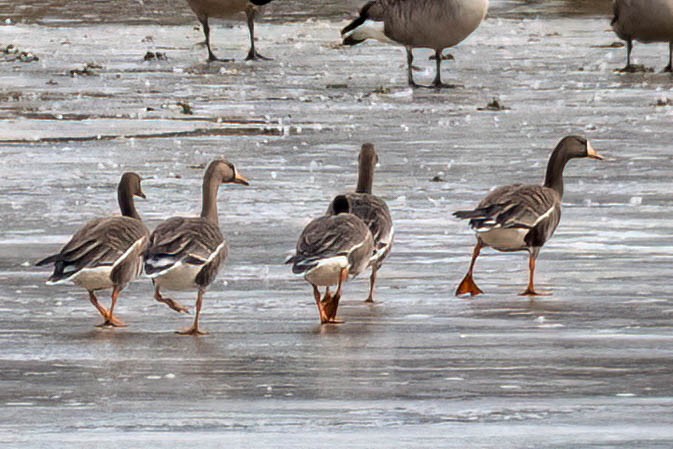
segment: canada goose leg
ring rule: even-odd
[[[254,20],[256,13],[254,7],[250,6],[246,10],[247,23],[249,31],[250,41],[250,48],[246,60],[271,60],[271,58],[266,57],[258,53],[255,48],[254,33]]]
[[[369,293],[367,299],[364,301],[367,303],[374,303],[373,293],[374,293],[375,284],[377,275],[378,267],[377,265],[373,265],[371,274],[370,279],[370,284]]]
[[[110,308],[106,317],[106,321],[97,326],[100,327],[104,327],[108,326],[115,327],[128,327],[123,321],[119,319],[114,316],[114,309],[120,293],[121,289],[117,286],[115,286],[112,291]]]
[[[419,87],[415,82],[413,78],[413,57],[412,48],[410,47],[405,47],[406,51],[407,59],[407,70],[408,82],[409,86],[414,87]]]
[[[631,65],[631,55],[633,44],[632,45],[632,40],[630,37],[627,41],[627,63],[625,67],[619,70],[619,72],[634,72],[635,68]]]
[[[90,301],[98,311],[103,318],[107,320],[110,312],[107,308],[106,308],[101,304],[100,303],[95,295],[94,291],[88,291]],[[101,323],[103,324],[97,326],[100,327],[105,326],[105,323]]]
[[[548,296],[552,294],[548,292],[540,292],[536,291],[534,284],[534,276],[536,267],[537,251],[531,251],[529,258],[529,281],[527,289],[524,292],[520,293],[520,296]]]
[[[484,293],[477,285],[473,279],[473,270],[477,259],[480,254],[481,249],[483,248],[483,244],[480,239],[478,239],[473,251],[471,262],[467,273],[457,288],[455,294],[457,296],[468,294],[474,296]]]
[[[208,22],[208,16],[202,18],[198,18],[202,26],[205,37],[205,44],[207,48],[208,52],[208,62],[220,61],[221,62],[230,62],[234,59],[221,59],[215,56],[215,55],[212,51],[210,43],[210,28]]]
[[[161,302],[167,305],[172,309],[179,313],[189,314],[189,310],[184,306],[177,301],[170,298],[163,297],[160,292],[160,287],[157,285],[155,285],[155,289],[154,298],[156,301]]]
[[[209,334],[206,332],[201,330],[199,325],[200,313],[202,305],[204,292],[203,288],[199,288],[197,295],[195,310],[195,314],[194,321],[192,326],[181,330],[176,332],[181,335],[192,335],[194,336],[205,335]]]
[[[668,65],[664,68],[663,72],[672,73],[673,73],[673,41],[672,41],[670,42],[669,43],[669,60]]]

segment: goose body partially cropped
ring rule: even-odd
[[[191,327],[178,332],[184,335],[201,335],[206,333],[200,329],[200,314],[206,289],[215,279],[228,254],[227,243],[219,227],[217,196],[219,186],[224,183],[232,183],[248,185],[247,179],[238,173],[234,165],[227,161],[218,159],[210,163],[204,175],[202,193],[202,210],[199,217],[173,217],[166,220],[153,231],[145,255],[145,271],[152,280],[155,288],[154,298],[180,313],[187,313],[187,309],[174,299],[162,296],[161,290],[197,290],[196,309],[194,321]]]
[[[349,211],[363,221],[369,229],[372,235],[374,247],[370,262],[371,271],[369,292],[366,302],[374,302],[374,289],[378,271],[391,251],[394,237],[394,230],[392,218],[388,207],[384,200],[372,193],[374,171],[379,159],[373,144],[367,143],[362,146],[359,157],[358,178],[356,190],[342,195],[349,202]],[[327,211],[327,215],[333,215],[335,210],[333,201]]]
[[[369,266],[374,247],[374,243],[370,230],[362,220],[350,212],[350,207],[346,197],[340,195],[334,199],[334,214],[319,217],[311,221],[303,230],[298,240],[295,255],[289,258],[285,263],[291,263],[293,273],[301,275],[312,285],[315,299],[322,323],[338,323],[336,316],[339,301],[341,297],[343,285],[349,277],[358,275]],[[325,295],[321,295],[318,287],[325,287]],[[336,292],[332,295],[329,289],[336,285]]]
[[[477,29],[485,17],[488,9],[488,0],[374,0],[365,4],[360,11],[359,17],[354,20],[342,30],[343,45],[356,45],[368,39],[405,46],[407,53],[407,66],[408,84],[416,86],[412,75],[413,56],[412,49],[417,48],[429,48],[435,51],[436,63],[436,75],[433,83],[433,87],[442,87],[441,72],[442,51],[461,42]]]
[[[611,23],[614,31],[618,37],[627,42],[627,64],[623,71],[630,71],[634,68],[631,64],[631,54],[634,40],[644,43],[665,42],[669,44],[669,59],[664,71],[673,72],[673,0],[613,0],[613,11],[614,15]]]
[[[148,243],[149,231],[142,222],[133,202],[133,196],[145,197],[140,185],[141,177],[134,173],[124,173],[118,187],[118,199],[122,215],[91,220],[76,232],[67,244],[56,254],[39,261],[36,265],[41,266],[54,263],[54,271],[47,281],[48,286],[66,283],[73,283],[89,291],[89,299],[105,320],[100,326],[110,326],[121,327],[126,325],[114,315],[114,309],[119,295],[126,286],[142,272],[142,256]],[[99,303],[95,292],[105,289],[112,289],[111,305],[109,310]]]
[[[564,189],[563,178],[563,171],[569,159],[587,157],[595,159],[603,159],[583,137],[569,136],[561,140],[552,153],[548,164],[544,185],[532,185],[516,184],[497,188],[486,196],[475,209],[455,212],[455,216],[462,219],[468,219],[471,227],[476,233],[477,243],[474,249],[468,272],[456,290],[456,295],[469,294],[473,296],[483,293],[473,280],[473,268],[482,248],[489,247],[502,252],[521,251],[529,251],[529,283],[522,295],[539,295],[534,283],[534,276],[537,258],[542,247],[552,236],[560,221],[561,215],[561,203]]]

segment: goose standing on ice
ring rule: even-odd
[[[54,263],[54,271],[47,281],[48,286],[70,282],[87,289],[90,301],[106,321],[98,326],[126,327],[125,323],[114,316],[114,309],[119,296],[125,286],[142,272],[142,256],[148,242],[149,232],[142,222],[134,204],[133,196],[145,197],[141,187],[141,179],[139,175],[130,172],[123,175],[118,186],[118,201],[122,215],[91,220],[78,230],[67,244],[56,254],[37,262],[37,267]],[[105,308],[97,299],[95,291],[112,288],[110,309]]]
[[[374,243],[374,250],[370,261],[371,271],[369,294],[365,302],[374,302],[373,296],[377,272],[392,249],[394,230],[389,209],[382,199],[372,194],[372,189],[375,166],[378,162],[378,156],[373,144],[367,143],[362,146],[359,158],[359,166],[357,187],[355,193],[348,193],[344,195],[350,204],[350,212],[358,217],[369,227]],[[329,207],[327,214],[334,215],[334,201]]]
[[[614,15],[611,24],[618,37],[627,42],[627,66],[621,71],[632,71],[631,59],[632,41],[636,40],[643,43],[664,42],[669,43],[669,60],[664,72],[673,72],[673,0],[613,0],[613,9]]]
[[[374,39],[387,43],[399,44],[405,46],[407,54],[407,73],[409,85],[417,87],[412,75],[414,48],[429,48],[435,51],[436,65],[436,74],[432,87],[451,87],[441,82],[441,65],[443,49],[453,47],[469,36],[482,22],[488,10],[488,0],[373,0],[363,6],[358,17],[342,30],[343,45],[356,45],[368,39]]]
[[[254,20],[257,13],[257,6],[263,6],[273,0],[187,0],[190,7],[196,15],[202,25],[205,38],[205,43],[208,50],[208,61],[231,61],[226,59],[221,60],[215,56],[211,49],[210,40],[210,29],[208,19],[211,18],[230,19],[240,13],[245,13],[250,37],[250,48],[246,60],[268,59],[257,52],[255,48],[254,27]]]
[[[155,299],[166,304],[175,311],[187,314],[187,309],[178,302],[170,298],[162,297],[160,289],[170,290],[197,290],[194,322],[192,326],[177,333],[185,335],[200,335],[207,334],[199,328],[200,313],[206,288],[213,282],[228,253],[226,242],[219,226],[217,203],[218,186],[225,183],[248,185],[248,180],[237,172],[233,164],[224,160],[216,160],[210,163],[204,175],[202,193],[202,209],[199,217],[173,217],[166,220],[157,227],[152,234],[145,255],[145,272],[152,280],[155,287]]]
[[[470,220],[470,227],[476,231],[477,239],[469,269],[456,291],[456,295],[468,294],[475,296],[483,292],[473,280],[473,268],[482,248],[489,247],[503,252],[522,251],[529,251],[529,280],[528,287],[521,295],[535,296],[541,294],[535,290],[534,279],[536,260],[541,248],[554,232],[560,221],[562,196],[564,191],[563,172],[568,161],[573,158],[584,158],[603,159],[585,138],[574,136],[567,136],[561,140],[552,153],[548,163],[544,185],[527,185],[517,184],[500,187],[488,194],[474,210],[460,211],[453,213],[456,217]]]
[[[332,202],[333,215],[325,215],[310,222],[304,229],[298,240],[295,255],[287,259],[286,263],[292,263],[293,273],[302,275],[312,285],[314,296],[322,324],[329,323],[337,324],[342,322],[336,316],[343,285],[349,276],[355,276],[365,270],[369,264],[374,248],[374,243],[370,230],[362,220],[351,213],[351,206],[347,197],[339,194]],[[326,287],[325,293],[322,298],[318,287]],[[330,286],[337,286],[334,294],[330,294]]]

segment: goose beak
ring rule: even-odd
[[[136,195],[141,198],[146,199],[146,194],[145,196],[144,192],[141,191],[136,194]]]
[[[249,186],[249,182],[247,178],[242,175],[238,173],[237,172],[234,179],[234,183],[239,184],[246,186]]]
[[[605,158],[595,150],[592,146],[590,142],[587,142],[587,157],[594,159],[600,160],[604,160]]]

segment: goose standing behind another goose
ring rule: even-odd
[[[197,289],[196,309],[194,321],[192,326],[177,333],[185,335],[202,335],[207,333],[201,330],[199,324],[200,313],[206,288],[213,282],[228,253],[226,242],[219,226],[217,203],[217,193],[220,184],[229,183],[248,185],[248,180],[238,173],[234,165],[224,160],[215,160],[210,163],[204,175],[202,193],[203,200],[200,217],[172,217],[161,223],[150,236],[150,241],[145,254],[145,271],[152,280],[155,287],[155,299],[166,304],[175,311],[187,314],[187,309],[175,300],[161,296],[160,290],[164,288],[170,290],[186,290]]]
[[[285,263],[293,263],[293,273],[302,275],[312,285],[314,296],[322,324],[329,323],[337,324],[343,322],[336,318],[339,301],[341,297],[343,284],[349,276],[356,276],[368,267],[374,247],[374,243],[370,230],[362,220],[351,213],[351,206],[347,197],[341,194],[332,201],[333,215],[326,215],[313,220],[304,229],[298,240],[295,255],[287,259]],[[322,298],[318,287],[326,287],[325,293]],[[337,286],[334,294],[330,294],[330,286]]]
[[[634,39],[642,43],[663,42],[669,42],[669,60],[664,72],[673,72],[673,0],[613,0],[613,9],[614,15],[611,24],[618,37],[627,42],[627,64],[622,71],[632,71],[631,59],[632,43]]]
[[[149,232],[143,223],[134,205],[133,196],[145,197],[141,187],[141,179],[139,175],[130,172],[123,175],[118,186],[118,201],[122,215],[91,220],[79,229],[59,253],[48,257],[36,263],[37,267],[54,263],[54,271],[47,281],[48,286],[71,282],[86,289],[90,300],[105,320],[100,326],[126,327],[125,323],[114,316],[114,309],[119,295],[129,282],[136,278],[142,272],[142,255],[148,243]],[[109,310],[99,303],[95,291],[112,288],[111,303]]]
[[[208,61],[231,61],[226,59],[221,60],[216,57],[212,51],[210,44],[210,29],[208,19],[213,18],[229,19],[240,13],[245,13],[250,37],[250,48],[246,60],[268,59],[257,52],[255,48],[254,35],[254,21],[257,11],[257,6],[263,6],[273,0],[187,0],[190,7],[195,14],[202,25],[205,38],[205,43],[208,50]]]
[[[500,187],[488,194],[474,210],[456,211],[453,216],[463,219],[469,219],[471,228],[476,231],[477,239],[468,272],[456,290],[456,295],[469,294],[473,296],[484,293],[473,280],[473,268],[482,248],[489,247],[503,252],[520,251],[529,251],[529,281],[527,289],[520,294],[532,296],[541,295],[535,290],[534,279],[536,260],[543,245],[551,237],[559,223],[561,214],[561,202],[564,190],[563,177],[564,168],[570,159],[587,157],[600,160],[604,158],[595,151],[586,139],[578,136],[567,136],[561,140],[552,153],[547,166],[545,181],[542,186],[517,184]]]
[[[485,17],[488,9],[488,0],[373,0],[363,6],[358,17],[342,30],[343,44],[352,46],[369,39],[375,39],[385,43],[395,43],[405,46],[407,55],[407,73],[409,86],[417,87],[412,74],[414,48],[429,48],[435,50],[436,66],[436,74],[432,87],[452,87],[441,82],[441,65],[443,49],[453,47],[465,39],[478,27]]]
[[[373,296],[377,272],[392,249],[394,230],[389,209],[382,199],[372,194],[372,187],[375,167],[378,161],[378,156],[373,144],[367,143],[362,145],[359,157],[359,166],[357,187],[355,193],[348,193],[344,195],[350,204],[350,212],[360,218],[368,227],[373,237],[374,249],[370,262],[371,267],[370,288],[366,302],[374,302]],[[332,202],[327,210],[327,215],[334,215],[334,202]]]

